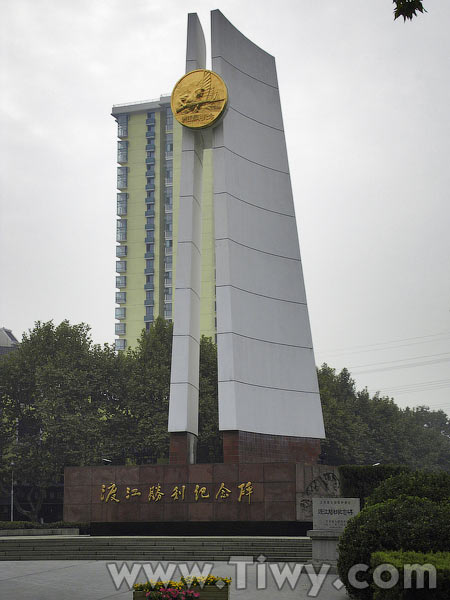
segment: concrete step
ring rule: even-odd
[[[310,538],[240,537],[140,537],[105,537],[76,536],[63,538],[47,537],[38,538],[34,537],[6,538],[0,539],[0,560],[122,560],[155,561],[160,560],[173,561],[196,560],[201,561],[218,560],[228,561],[231,556],[251,556],[255,559],[262,554],[270,561],[290,562],[307,562],[311,560],[311,542]]]

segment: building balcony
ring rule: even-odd
[[[145,299],[144,304],[146,306],[154,306],[154,299]]]
[[[155,158],[153,157],[147,157],[145,161],[146,164],[149,165],[154,165],[155,163]]]
[[[154,251],[148,251],[150,252],[146,252],[144,256],[145,256],[146,259],[154,259],[155,253],[154,255]]]
[[[155,143],[153,142],[148,142],[150,143],[146,144],[145,149],[147,151],[154,151],[155,149]]]
[[[144,318],[144,322],[150,322],[150,323],[154,321],[154,319],[153,315],[145,315]]]
[[[155,118],[147,118],[146,121],[146,125],[155,125],[156,121]]]
[[[150,184],[146,184],[145,189],[147,191],[151,190],[155,190],[155,184],[153,183],[148,183]]]
[[[144,284],[144,289],[147,290],[154,290],[154,283],[148,283]],[[119,303],[118,301],[117,303]]]
[[[154,139],[155,137],[155,132],[153,131],[147,131],[146,134],[146,138]]]
[[[154,267],[147,267],[144,271],[144,272],[146,275],[150,275],[154,274]],[[152,283],[150,288],[145,287],[147,288],[144,289],[153,289],[153,285]],[[147,285],[146,283],[145,285]]]
[[[146,210],[145,215],[147,217],[154,217],[155,215],[155,209],[153,208]]]

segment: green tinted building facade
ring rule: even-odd
[[[115,326],[116,349],[124,350],[135,345],[143,329],[148,329],[157,316],[172,320],[175,289],[181,150],[181,126],[173,118],[170,106],[170,97],[161,97],[160,100],[113,106],[112,116],[117,120],[117,169],[116,292]],[[201,334],[215,338],[216,328],[215,301],[215,269],[212,150],[206,150],[204,156],[202,214],[202,249]]]

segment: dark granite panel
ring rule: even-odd
[[[266,482],[264,488],[265,486],[265,492],[264,497],[265,501],[282,501],[295,502],[296,497],[295,486],[295,482]]]
[[[213,482],[213,464],[197,464],[193,465],[189,465],[189,483],[209,482],[207,483]]]
[[[289,463],[274,463],[272,464],[268,463],[264,465],[264,480],[267,482],[278,482],[295,481],[295,464]]]
[[[79,485],[75,486],[65,486],[64,497],[66,503],[71,505],[82,504],[89,504],[91,497],[91,486],[87,485]]]
[[[91,485],[91,475],[92,471],[90,467],[66,467],[64,474],[64,482],[66,486],[72,486]]]
[[[213,520],[213,503],[208,503],[203,502],[201,503],[190,503],[188,506],[188,517],[190,521],[209,521]]]
[[[139,484],[140,478],[139,469],[141,468],[138,466],[116,466],[116,470],[115,481],[116,484],[126,484],[124,485],[135,487]]]
[[[91,522],[91,506],[88,504],[80,505],[64,505],[64,520],[67,522]]]
[[[265,502],[265,520],[270,521],[295,521],[296,515],[296,507],[295,502]]]
[[[219,483],[223,482],[226,483],[232,481],[237,481],[239,477],[238,474],[238,464],[213,464],[213,477],[214,481]]]

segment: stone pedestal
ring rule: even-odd
[[[331,572],[336,572],[338,555],[337,547],[339,538],[343,531],[343,529],[315,529],[307,531],[307,535],[312,539],[312,562],[315,567],[319,567],[325,563],[331,565]]]
[[[189,432],[170,432],[169,463],[174,465],[191,464],[196,464],[197,442],[197,436]]]
[[[321,451],[320,440],[315,438],[311,438],[265,434],[235,430],[233,431],[223,431],[223,443],[224,463],[299,463],[316,464]]]

